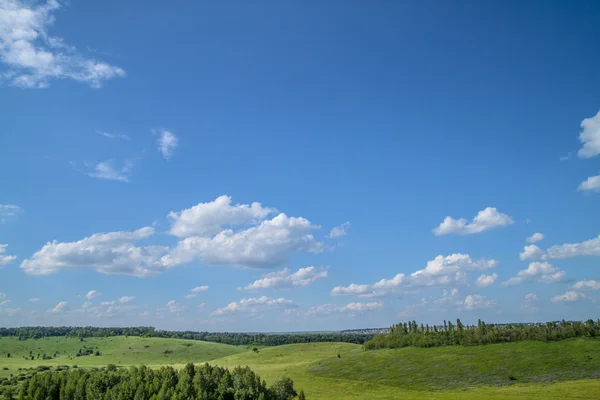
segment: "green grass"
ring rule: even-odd
[[[453,399],[576,399],[600,399],[600,380],[592,378],[600,377],[600,340],[575,339],[552,343],[528,342],[479,346],[461,346],[364,351],[361,346],[347,343],[312,343],[260,348],[258,354],[245,348],[213,343],[172,339],[111,337],[85,340],[58,338],[22,341],[4,338],[0,339],[0,367],[8,366],[10,371],[0,371],[0,376],[10,373],[19,374],[18,367],[34,367],[38,365],[77,364],[82,367],[103,366],[110,363],[123,366],[143,363],[150,366],[169,365],[181,366],[188,362],[202,363],[206,362],[231,368],[240,365],[248,365],[269,383],[283,376],[291,376],[297,388],[304,389],[309,400],[332,400],[367,399],[371,400],[418,399],[448,400]],[[68,352],[53,360],[24,361],[21,355],[28,355],[30,350],[37,355],[36,349],[51,353],[59,349]],[[102,356],[67,357],[75,355],[82,345],[98,347]],[[13,353],[10,359],[4,358],[7,350]],[[163,354],[166,349],[173,350],[171,354]]]
[[[20,341],[16,338],[9,338],[5,337],[0,339],[0,377],[19,373],[18,368],[34,368],[41,365],[51,366],[62,365],[77,365],[81,367],[92,366],[104,366],[108,364],[123,366],[145,364],[149,366],[153,366],[184,363],[192,360],[196,362],[212,360],[230,355],[248,351],[246,348],[217,343],[177,339],[147,338],[117,336],[102,338],[87,338],[82,342],[76,338],[55,337]],[[84,346],[100,351],[100,356],[91,355],[76,357],[77,352]],[[57,351],[58,357],[49,360],[37,359],[38,354],[53,355]],[[29,357],[30,352],[35,356],[35,360],[25,360],[23,356]],[[8,353],[12,354],[10,358],[6,357]]]

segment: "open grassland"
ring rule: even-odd
[[[41,365],[76,365],[80,367],[103,366],[109,364],[120,366],[145,364],[154,367],[165,364],[179,366],[189,362],[201,363],[206,362],[231,368],[246,364],[270,384],[284,375],[294,379],[296,389],[304,389],[309,400],[368,399],[381,400],[404,399],[563,399],[567,398],[588,399],[600,399],[600,373],[600,340],[575,339],[552,343],[526,342],[479,346],[455,346],[431,348],[409,348],[366,351],[359,345],[344,343],[309,343],[260,348],[256,353],[245,348],[206,342],[172,339],[111,337],[88,339],[55,338],[21,341],[11,338],[0,338],[0,367],[8,367],[9,371],[0,370],[0,376],[23,373],[17,368],[29,368]],[[37,357],[37,352],[51,354],[58,351],[59,356],[51,360],[24,360],[30,351]],[[83,345],[99,350],[102,355],[74,357]],[[6,351],[11,351],[11,358],[6,358]]]
[[[11,337],[0,338],[0,377],[7,376],[17,373],[19,368],[23,369],[34,368],[39,366],[76,365],[80,367],[103,366],[114,364],[118,366],[125,366],[145,364],[149,366],[169,365],[190,362],[207,361],[247,351],[246,348],[216,343],[190,340],[115,336],[100,338],[87,338],[82,341],[77,338],[55,337],[50,338],[21,340]],[[77,357],[78,352],[91,349],[92,354]],[[48,359],[43,359],[44,355],[54,358]],[[97,350],[101,355],[94,355]]]

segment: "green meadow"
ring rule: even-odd
[[[562,399],[566,398],[589,399],[600,399],[600,339],[573,339],[556,342],[526,342],[473,346],[453,346],[429,348],[409,348],[366,351],[359,345],[344,343],[308,343],[259,348],[257,352],[248,347],[241,347],[198,341],[171,339],[128,337],[115,337],[80,339],[62,337],[20,341],[15,338],[0,338],[0,377],[30,373],[28,369],[40,366],[76,365],[80,368],[100,367],[111,363],[121,367],[143,364],[153,367],[164,365],[181,366],[187,362],[202,363],[206,362],[230,368],[247,365],[269,383],[283,376],[291,376],[297,388],[304,389],[308,398],[313,400],[350,399],[528,399],[537,398]],[[100,355],[75,356],[84,347],[98,351]],[[38,353],[58,357],[47,360],[37,358]]]

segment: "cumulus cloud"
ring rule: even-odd
[[[476,285],[479,287],[485,287],[489,286],[495,282],[497,280],[498,276],[496,273],[492,273],[494,274],[488,275],[483,274],[478,277],[476,281]]]
[[[62,6],[57,0],[49,0],[40,4],[16,0],[0,0],[0,62],[6,66],[5,70],[0,77],[10,85],[25,88],[43,88],[49,86],[50,81],[57,79],[69,79],[85,83],[94,88],[99,88],[105,80],[125,76],[125,71],[118,67],[90,58],[84,57],[72,46],[67,45],[62,38],[50,36],[48,32],[52,26],[55,20],[53,13]]]
[[[167,252],[168,248],[160,246],[135,247],[134,242],[150,237],[154,232],[153,227],[145,227],[132,232],[125,231],[104,233],[98,233],[75,242],[49,242],[45,245],[30,258],[23,261],[20,266],[26,273],[34,275],[43,275],[55,273],[61,270],[89,269],[106,274],[121,274],[141,277],[155,275],[164,271],[165,266],[161,257]]]
[[[383,296],[394,293],[400,292],[407,289],[431,286],[447,286],[453,284],[462,284],[466,283],[469,272],[486,270],[496,267],[499,261],[486,259],[474,260],[467,254],[453,254],[448,256],[439,255],[432,260],[428,262],[424,269],[418,270],[407,276],[401,273],[390,279],[383,279],[372,284],[352,284],[346,287],[340,286],[334,288],[330,293],[332,296],[351,295],[364,297]]]
[[[0,204],[0,222],[5,222],[8,218],[13,217],[22,212],[22,208],[16,205],[10,204]]]
[[[209,288],[208,286],[198,286],[192,289],[191,288],[191,292],[196,293],[207,291]]]
[[[545,252],[535,244],[531,244],[533,245],[528,245],[524,246],[524,250],[520,254],[520,259],[523,260],[534,260],[542,258],[546,257],[545,256]]]
[[[581,158],[590,158],[600,154],[600,111],[593,117],[584,119],[581,123],[581,131],[579,137],[579,139],[582,144],[582,148],[579,150],[578,155]]]
[[[478,233],[489,230],[494,228],[507,226],[513,224],[514,222],[512,218],[506,214],[500,213],[496,208],[488,207],[486,209],[479,211],[470,223],[464,218],[457,219],[447,216],[441,224],[437,228],[433,229],[434,234],[438,236],[449,234],[465,235]]]
[[[294,287],[299,286],[308,286],[316,281],[327,277],[328,273],[326,270],[320,270],[313,266],[301,268],[293,274],[287,267],[280,271],[266,274],[261,279],[257,280],[242,289],[246,290],[273,289]]]
[[[174,313],[179,313],[185,311],[185,307],[184,307],[179,304],[174,300],[170,300],[166,305],[169,312]]]
[[[581,256],[600,256],[600,236],[593,239],[578,243],[568,243],[553,246],[547,250],[547,257],[553,259],[559,259],[576,257]]]
[[[100,296],[100,294],[102,294],[95,290],[91,290],[84,296],[89,300],[90,300],[96,297]]]
[[[490,307],[496,303],[492,300],[487,300],[484,296],[478,295],[468,295],[465,299],[461,304],[466,310],[482,309]]]
[[[544,239],[544,234],[538,232],[526,238],[526,242],[531,243],[535,243]]]
[[[583,299],[586,296],[582,293],[577,291],[566,291],[564,294],[555,296],[550,300],[553,302],[572,302]]]
[[[130,159],[125,161],[122,167],[116,167],[113,160],[105,160],[107,161],[100,162],[96,164],[84,163],[85,168],[79,171],[90,177],[99,179],[119,181],[129,184],[134,164]],[[70,163],[77,169],[78,169],[76,164],[74,162]]]
[[[591,176],[589,177],[578,186],[578,191],[589,191],[600,192],[600,175],[595,175],[597,176]]]
[[[172,157],[173,153],[178,146],[179,142],[178,137],[173,133],[164,129],[157,132],[159,136],[157,140],[158,148],[159,151],[166,160],[168,160]]]
[[[344,313],[351,314],[361,313],[366,311],[370,311],[378,309],[383,308],[383,303],[378,302],[374,302],[364,303],[355,302],[343,306],[332,304],[325,304],[311,307],[306,313],[308,315],[327,315]]]
[[[213,237],[203,237],[195,236],[186,238],[178,243],[174,250],[169,254],[165,261],[169,265],[175,265],[191,261],[197,257],[201,262],[212,265],[231,265],[252,268],[272,268],[286,263],[294,252],[310,252],[317,253],[323,251],[323,244],[317,241],[310,232],[320,227],[312,225],[306,218],[289,217],[281,213],[272,219],[263,221],[259,225],[235,233],[232,229],[223,230]]]
[[[68,303],[64,301],[60,301],[51,311],[51,312],[56,313],[64,312],[64,311],[68,310]]]
[[[17,257],[13,255],[6,255],[6,250],[7,244],[0,244],[0,268],[5,265],[15,260]]]
[[[119,298],[119,302],[122,304],[127,303],[134,300],[135,298],[135,296],[123,296]]]
[[[583,280],[575,283],[572,287],[573,289],[580,290],[600,290],[600,282],[593,280]]]
[[[531,294],[526,294],[524,298],[526,302],[527,301],[536,301],[538,300],[538,296],[536,294],[530,293]]]
[[[236,313],[250,313],[255,314],[274,309],[285,309],[296,308],[297,306],[293,301],[282,298],[275,299],[264,296],[257,298],[251,298],[243,299],[238,302],[231,302],[225,307],[218,309],[211,313],[212,316],[218,316]]]
[[[565,272],[547,262],[531,262],[527,269],[519,271],[516,277],[512,277],[508,280],[502,283],[504,285],[508,285],[521,284],[521,283],[533,281],[541,283],[555,283],[564,280]]]
[[[350,222],[346,220],[342,225],[332,228],[328,236],[330,238],[339,238],[346,235],[351,226]]]
[[[177,212],[171,211],[168,216],[171,221],[171,226],[170,233],[178,237],[201,236],[210,236],[219,233],[225,227],[237,225],[254,225],[265,219],[269,215],[277,211],[273,208],[262,207],[261,203],[255,202],[251,204],[241,204],[231,205],[231,197],[223,195],[213,201],[205,203],[200,203],[190,208]]]

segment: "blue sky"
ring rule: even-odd
[[[31,2],[0,0],[0,313],[2,325],[150,325],[165,329],[248,331],[298,331],[387,326],[407,318],[430,324],[459,317],[466,323],[596,318],[599,306],[600,87],[598,42],[600,7],[596,2],[273,2],[125,2],[113,1]]]

